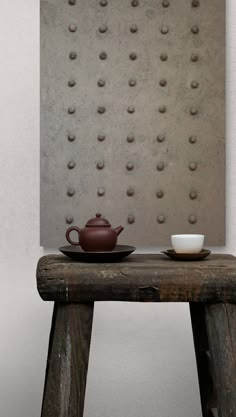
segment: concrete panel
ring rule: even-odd
[[[75,0],[41,0],[41,244],[45,246],[57,246],[65,243],[65,229],[72,224],[81,226],[99,210],[115,226],[121,224],[126,228],[119,238],[119,243],[139,245],[165,245],[170,243],[169,235],[173,233],[204,233],[207,237],[206,244],[223,245],[225,240],[225,2],[221,0],[135,1]]]

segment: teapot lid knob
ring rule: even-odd
[[[91,219],[87,222],[86,227],[92,227],[96,226],[105,227],[109,227],[111,226],[108,220],[103,217],[102,217],[101,213],[96,213],[96,217],[95,217]]]

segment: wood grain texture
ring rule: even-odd
[[[216,408],[209,410],[207,416],[208,417],[219,417],[218,413]]]
[[[49,255],[42,257],[39,261],[37,269],[37,284],[39,293],[44,300],[63,302],[120,301],[131,301],[210,302],[214,303],[221,302],[236,302],[236,258],[230,255],[212,255],[203,261],[185,262],[176,262],[169,259],[164,255],[147,255],[132,255],[122,262],[101,264],[78,263],[62,255]]]
[[[211,366],[211,360],[209,352],[209,345],[208,341],[206,325],[205,316],[205,305],[202,303],[190,303],[190,311],[193,334],[194,345],[197,365],[199,385],[201,402],[202,409],[202,413],[203,417],[209,417],[212,408],[216,407],[217,403],[216,396],[214,388],[212,371]]]
[[[206,305],[206,318],[208,337],[213,366],[214,381],[217,393],[218,411],[219,417],[236,417],[236,305],[232,304],[218,304],[214,305]]]
[[[41,417],[82,417],[83,413],[86,382],[93,316],[93,303],[89,304],[55,304],[50,338],[43,403]]]

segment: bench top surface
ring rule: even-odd
[[[163,254],[134,254],[118,262],[110,263],[85,263],[77,262],[63,255],[47,255],[40,258],[37,268],[37,284],[40,295],[44,300],[68,302],[113,301],[185,301],[218,302],[236,302],[236,256],[224,254],[212,254],[207,258],[201,261],[193,261],[189,262],[177,261],[168,258]]]
[[[147,267],[151,265],[153,267],[163,267],[167,268],[171,267],[174,269],[185,267],[191,269],[198,267],[210,268],[213,266],[225,266],[226,268],[229,266],[234,266],[236,270],[236,257],[230,254],[210,254],[208,257],[201,261],[175,261],[169,258],[165,254],[159,253],[161,254],[134,254],[122,259],[118,262],[104,263],[95,263],[79,262],[72,259],[66,256],[59,254],[46,255],[41,257],[38,264],[39,268],[45,265],[58,265],[59,269],[61,264],[72,265],[78,269],[89,268],[94,269],[106,267],[112,269],[118,266],[126,266],[132,268],[138,267],[140,266]]]

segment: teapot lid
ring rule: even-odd
[[[92,218],[87,222],[86,227],[109,227],[111,226],[108,220],[103,217],[101,217],[101,213],[96,213],[96,217]]]

